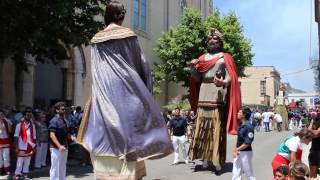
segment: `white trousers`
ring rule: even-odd
[[[17,157],[17,162],[16,166],[15,175],[21,175],[21,173],[27,174],[28,172],[29,174],[29,168],[31,157],[32,156],[28,156],[26,157]]]
[[[254,173],[253,175],[252,160],[252,155],[253,157],[252,151],[240,151],[240,153],[234,160],[233,165],[233,169],[232,171],[233,175],[232,180],[241,180],[241,177],[243,173],[246,175],[248,180],[255,180]]]
[[[50,180],[65,180],[66,178],[66,166],[68,153],[67,149],[66,151],[59,151],[58,149],[54,148],[50,148],[51,156],[51,161],[50,176]]]
[[[172,141],[174,149],[174,162],[172,163],[178,163],[179,161],[179,155],[180,149],[182,154],[182,159],[186,161],[188,160],[186,148],[186,136],[182,135],[184,136],[172,136]]]
[[[10,165],[10,148],[8,147],[6,148],[0,148],[0,168],[3,167],[9,167]]]
[[[46,160],[48,148],[48,143],[40,143],[40,146],[37,146],[35,158],[35,165],[33,165],[37,168],[41,168],[41,166],[46,166]]]

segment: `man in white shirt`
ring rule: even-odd
[[[277,124],[277,130],[280,132],[282,129],[282,124],[283,120],[280,114],[276,113],[275,112],[274,119]]]
[[[270,126],[269,128],[270,120],[270,115],[272,115],[268,112],[267,111],[263,112],[261,116],[262,116],[263,124],[264,124],[265,132],[270,132]]]

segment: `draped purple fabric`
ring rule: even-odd
[[[83,138],[83,144],[95,155],[120,157],[118,159],[134,160],[132,161],[159,158],[167,155],[172,152],[172,145],[168,134],[166,125],[159,108],[154,99],[151,93],[152,87],[152,79],[148,61],[146,59],[140,47],[136,36],[133,36],[120,39],[114,39],[97,43],[91,45],[92,96],[87,129]]]

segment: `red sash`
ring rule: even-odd
[[[20,134],[22,141],[26,143],[27,141],[27,131],[25,122],[23,121],[22,123],[21,121]],[[30,139],[32,143],[34,143],[33,134],[33,126],[31,121],[29,121],[30,129],[30,137],[31,135]]]
[[[25,122],[23,122],[25,121],[21,122],[20,133],[21,138],[24,143],[27,143],[27,130]],[[23,156],[21,157],[27,156],[31,156],[33,152],[33,148],[32,147],[28,142],[27,146],[27,150],[20,150],[19,148],[19,154],[18,152],[17,156]],[[31,143],[34,143],[33,134],[33,125],[31,121],[29,121],[30,129],[30,137],[31,135],[30,139]]]

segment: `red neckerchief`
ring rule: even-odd
[[[227,132],[230,134],[237,134],[237,130],[238,124],[237,114],[240,109],[241,105],[240,85],[238,81],[238,77],[235,64],[233,59],[229,53],[223,53],[223,57],[225,62],[226,67],[228,71],[231,81],[228,87],[227,96],[227,113],[228,117],[227,122]],[[189,98],[192,110],[197,113],[197,108],[201,82],[196,81],[192,76],[190,79],[189,94]],[[217,60],[221,58],[220,56],[214,57],[210,60],[206,61],[204,59],[204,54],[197,59],[199,59],[198,63],[194,64],[194,66],[198,72],[205,72],[209,70],[217,61]]]
[[[25,121],[22,121],[21,124],[20,131],[20,135],[23,142],[26,143],[27,141],[27,132],[26,125]],[[30,137],[31,135],[30,139],[33,144],[33,126],[31,121],[28,121],[30,126]]]

